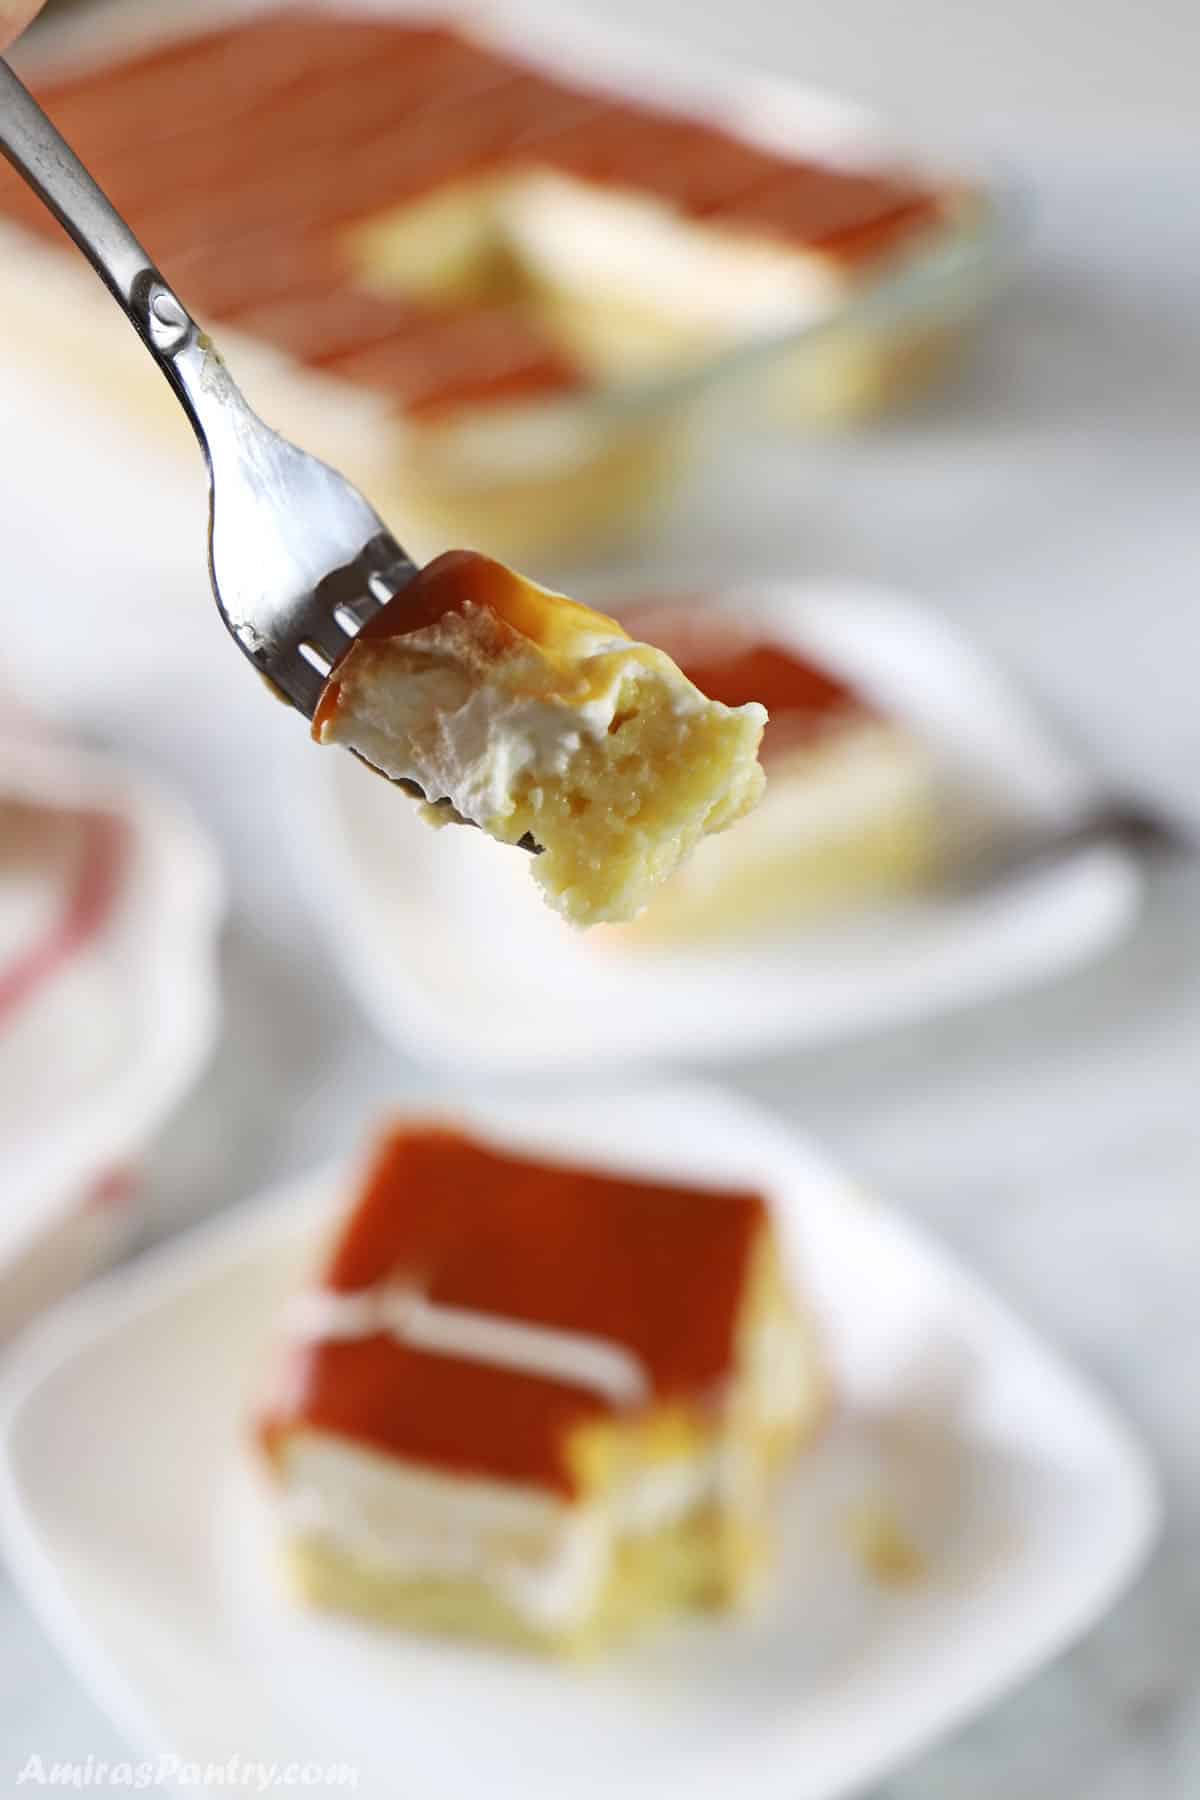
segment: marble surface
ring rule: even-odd
[[[1194,1415],[1200,1354],[1197,1071],[1200,1066],[1200,865],[1182,862],[1157,876],[1139,935],[1100,965],[1038,993],[829,1052],[739,1064],[726,1079],[817,1134],[868,1183],[927,1221],[1094,1375],[1126,1409],[1157,1455],[1167,1498],[1166,1534],[1146,1574],[1097,1631],[1062,1661],[890,1781],[875,1800],[1188,1800],[1200,1791],[1200,1449]],[[1079,135],[1044,159],[1025,146],[1040,189],[1040,224],[1025,271],[952,386],[911,415],[864,436],[800,448],[733,452],[706,472],[640,559],[646,569],[842,572],[900,584],[948,610],[1035,689],[1108,770],[1200,827],[1195,423],[1200,364],[1194,302],[1200,263],[1200,217],[1182,204],[1200,176],[1200,155]],[[3,679],[19,670],[75,728],[149,758],[192,799],[225,850],[233,899],[223,958],[227,1028],[215,1065],[161,1142],[147,1175],[159,1234],[351,1142],[374,1105],[433,1083],[369,1032],[338,980],[305,883],[294,721],[264,705],[199,604],[194,487],[154,499],[180,523],[180,565],[169,569],[139,541],[138,516],[156,472],[130,456],[125,500],[88,496],[89,449],[46,439],[3,454],[5,566],[40,565],[47,606],[6,606]],[[116,1757],[121,1742],[5,1585],[0,1591],[0,1792],[12,1792],[25,1755]],[[120,562],[89,563],[90,533],[125,544]],[[64,516],[57,495],[82,493]]]

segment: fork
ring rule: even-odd
[[[988,831],[977,837],[948,832],[935,878],[938,896],[953,899],[971,899],[978,895],[996,896],[1060,864],[1078,852],[1106,845],[1126,850],[1145,863],[1157,863],[1194,853],[1195,845],[1186,829],[1141,799],[1104,793],[1071,817],[1047,827],[1027,827],[1011,833]]]
[[[197,434],[209,474],[209,572],[217,607],[227,628],[245,655],[281,696],[311,720],[330,672],[367,620],[401,590],[417,569],[358,490],[326,464],[297,448],[265,424],[247,403],[209,337],[197,324],[103,192],[6,61],[0,58],[0,149],[73,239],[123,310],[174,391]]]

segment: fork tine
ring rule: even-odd
[[[367,621],[394,597],[415,571],[413,563],[388,534],[382,531],[371,539],[356,558],[324,576],[313,588],[311,602],[304,607],[303,635],[297,646],[298,656],[323,682]],[[306,672],[299,677],[307,690],[308,677]]]

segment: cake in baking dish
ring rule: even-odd
[[[973,197],[903,170],[756,143],[713,120],[590,83],[586,67],[546,64],[531,32],[490,40],[454,20],[288,5],[37,78],[38,96],[223,349],[270,421],[352,475],[421,554],[466,536],[511,549],[517,538],[564,539],[640,505],[669,449],[660,412],[584,405],[614,383],[657,374],[829,314],[954,226]],[[7,268],[29,267],[0,297],[0,325],[79,365],[97,329],[111,346],[120,334],[50,218],[11,171],[0,169],[0,225]],[[168,405],[129,347],[114,379],[122,407]],[[863,370],[838,388],[851,405]],[[87,358],[91,378],[112,359]]]
[[[676,599],[619,608],[633,632],[667,651],[702,691],[734,708],[751,693],[770,713],[760,753],[767,780],[764,797],[722,854],[719,846],[701,846],[656,893],[635,924],[621,929],[621,939],[654,943],[762,928],[915,887],[934,865],[939,839],[939,787],[933,757],[920,737],[816,658],[798,648],[795,636],[738,605],[735,594],[720,603]]]
[[[703,838],[722,831],[755,805],[764,781],[757,754],[767,713],[753,700],[732,707],[710,699],[658,648],[634,641],[616,621],[533,583],[477,552],[447,552],[426,567],[368,624],[331,675],[313,721],[317,741],[349,747],[388,777],[415,785],[429,805],[508,844],[532,843],[540,852],[530,864],[548,902],[575,924],[630,919]]]
[[[593,1649],[679,1607],[731,1608],[753,1597],[768,1560],[768,1504],[776,1471],[821,1418],[826,1386],[812,1334],[785,1283],[767,1204],[758,1193],[676,1185],[523,1154],[441,1124],[408,1123],[386,1133],[313,1282],[285,1316],[281,1364],[258,1426],[277,1500],[287,1574],[304,1601],[424,1630],[455,1632],[561,1654]]]

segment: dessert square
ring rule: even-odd
[[[594,1650],[680,1608],[731,1609],[753,1598],[768,1562],[770,1496],[775,1472],[822,1416],[826,1385],[812,1333],[784,1283],[767,1203],[758,1192],[672,1185],[523,1154],[443,1124],[416,1122],[385,1133],[315,1281],[286,1318],[284,1358],[258,1428],[277,1491],[288,1576],[304,1601],[425,1630],[455,1632],[559,1654]]]
[[[918,734],[764,620],[739,618],[735,595],[718,601],[696,595],[620,607],[633,632],[666,651],[707,695],[734,708],[752,695],[769,713],[760,751],[766,779],[764,797],[727,845],[700,846],[654,895],[634,925],[622,928],[622,938],[650,942],[701,939],[710,934],[759,929],[913,889],[932,872],[940,849],[940,786],[933,756]]]

